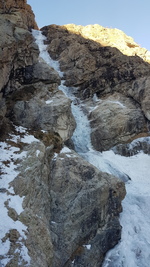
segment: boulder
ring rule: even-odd
[[[91,140],[93,145],[95,149],[101,151],[109,149],[115,145],[128,142],[140,133],[143,134],[147,131],[147,126],[145,118],[139,106],[131,99],[123,96],[117,93],[116,93],[108,97],[101,99],[95,103],[97,104],[89,114],[90,124],[92,129],[91,136]]]
[[[29,99],[16,101],[12,111],[12,119],[15,124],[21,125],[30,129],[37,131],[40,129],[47,131],[53,131],[58,133],[64,142],[71,137],[75,128],[75,121],[71,112],[71,101],[60,91],[55,92],[50,94],[46,88],[42,83],[41,85],[41,91]]]
[[[136,139],[129,143],[125,144],[119,144],[113,147],[112,150],[117,154],[128,157],[131,156],[138,154],[140,152],[142,152],[146,154],[150,155],[150,136],[149,138],[146,134],[145,137],[140,137]]]

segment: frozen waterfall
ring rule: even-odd
[[[72,101],[72,112],[76,120],[77,126],[72,138],[76,152],[77,152],[88,161],[102,171],[108,172],[120,177],[121,176],[124,181],[127,181],[126,186],[127,194],[122,203],[123,207],[123,211],[120,217],[120,222],[122,226],[122,235],[121,240],[117,246],[107,253],[103,266],[104,267],[146,267],[150,266],[150,212],[149,214],[150,206],[150,156],[141,152],[135,156],[125,157],[117,155],[112,151],[108,151],[101,153],[93,149],[90,139],[90,133],[91,131],[89,122],[86,115],[84,113],[82,107],[83,103],[73,95],[74,88],[67,88],[64,84],[63,79],[59,89],[62,90]],[[63,73],[60,71],[58,62],[51,59],[43,42],[46,39],[40,31],[33,30],[33,35],[35,38],[40,50],[40,57],[44,59],[48,64],[58,71],[60,76],[63,77]],[[132,179],[128,181],[128,175]]]

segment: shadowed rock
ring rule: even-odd
[[[97,25],[79,26],[72,24],[62,26],[52,25],[41,28],[43,32],[47,37],[48,49],[51,56],[59,61],[61,69],[64,73],[64,77],[67,86],[74,86],[78,89],[76,95],[82,99],[91,99],[95,94],[99,101],[93,105],[96,108],[88,115],[91,123],[92,131],[91,137],[94,148],[101,151],[106,150],[117,144],[129,142],[131,138],[135,138],[139,134],[144,134],[149,132],[150,107],[150,85],[149,79],[150,75],[150,52],[136,44],[132,38],[126,35],[122,31],[115,29],[110,29]]]
[[[66,153],[61,153],[53,159],[51,163],[50,180],[50,190],[52,199],[51,206],[51,221],[52,241],[54,248],[54,257],[52,262],[52,266],[71,266],[71,262],[74,261],[74,266],[101,266],[103,256],[108,249],[114,246],[114,245],[120,237],[120,233],[121,229],[118,222],[117,214],[121,211],[120,200],[124,198],[125,192],[123,184],[119,179],[105,173],[99,172],[96,168],[85,161],[72,151]],[[90,244],[90,250],[88,250],[86,245]]]

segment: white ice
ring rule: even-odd
[[[37,150],[36,153],[36,157],[38,157],[40,153],[40,150]]]
[[[116,101],[108,100],[105,102],[108,102],[116,104],[123,108],[127,107],[120,102],[121,101]]]
[[[38,46],[40,51],[40,55],[39,56],[48,64],[52,67],[59,73],[60,77],[64,76],[63,75],[63,74],[60,70],[59,66],[59,62],[55,61],[50,58],[48,53],[47,50],[47,45],[44,44],[44,40],[46,40],[46,38],[43,34],[42,36],[42,32],[37,30],[32,30],[32,33],[35,39],[35,41]]]
[[[71,151],[68,147],[64,146],[61,150],[60,153],[70,153]]]
[[[44,102],[47,104],[49,104],[53,102],[53,100],[48,100]]]
[[[91,249],[91,245],[89,244],[87,245],[82,245],[85,247],[89,250]]]
[[[122,232],[121,241],[113,250],[109,251],[104,262],[103,267],[137,267],[135,266],[144,267],[148,267],[150,263],[150,212],[149,214],[150,206],[150,156],[142,153],[131,157],[123,157],[118,155],[114,155],[113,152],[104,152],[104,158],[110,158],[114,161],[130,176],[132,180],[126,184],[127,195],[126,196],[122,203],[123,207],[123,211],[120,217],[120,222],[122,226]]]

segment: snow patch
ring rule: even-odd
[[[57,160],[56,159],[58,155],[58,153],[54,153],[53,160]]]
[[[30,143],[34,141],[39,141],[33,137],[35,136],[29,135],[26,133],[26,129],[22,127],[15,127],[19,135],[11,135],[7,142],[0,142],[0,170],[1,174],[0,183],[0,204],[1,210],[0,231],[0,249],[1,255],[4,258],[1,260],[2,266],[6,266],[6,264],[14,257],[6,254],[9,252],[10,246],[10,242],[7,238],[4,242],[3,239],[10,230],[16,229],[20,235],[20,237],[18,240],[18,244],[20,244],[19,254],[20,260],[20,265],[23,259],[29,264],[30,262],[30,258],[28,254],[28,250],[24,244],[24,240],[26,239],[27,227],[23,223],[18,220],[14,221],[11,217],[8,216],[8,209],[14,209],[19,216],[23,211],[22,205],[24,197],[20,197],[19,195],[15,195],[14,189],[10,184],[17,176],[19,173],[17,169],[19,164],[27,155],[26,150],[21,153],[19,147],[11,146],[9,141],[12,141],[16,143],[22,141],[20,142]],[[22,133],[26,135],[21,138]]]
[[[47,104],[49,104],[53,102],[53,100],[48,100],[44,102]]]
[[[68,147],[64,146],[60,152],[61,153],[72,153],[72,152]]]
[[[40,141],[33,136],[34,135],[27,135],[29,134],[25,135],[22,139],[21,137],[21,142],[25,143],[30,144],[33,142],[38,142]]]
[[[40,150],[36,150],[36,157],[38,157],[40,153]]]
[[[51,221],[52,224],[56,224],[56,222],[55,221]]]
[[[19,216],[21,213],[22,211],[23,213],[23,209],[22,205],[24,197],[21,197],[17,195],[15,195],[9,199],[9,207],[15,209],[15,210]]]
[[[96,92],[93,96],[93,100],[94,102],[98,102],[99,101],[99,97],[98,99]]]
[[[27,129],[21,126],[15,126],[15,129],[20,133],[26,133]]]
[[[82,245],[85,247],[89,250],[91,249],[91,245],[89,244],[87,245]]]
[[[122,108],[126,108],[125,104],[124,106],[120,101],[116,101],[109,100],[105,101],[108,102],[112,103],[117,104]]]
[[[98,108],[98,105],[97,105],[93,107],[90,107],[89,111],[90,113]]]

